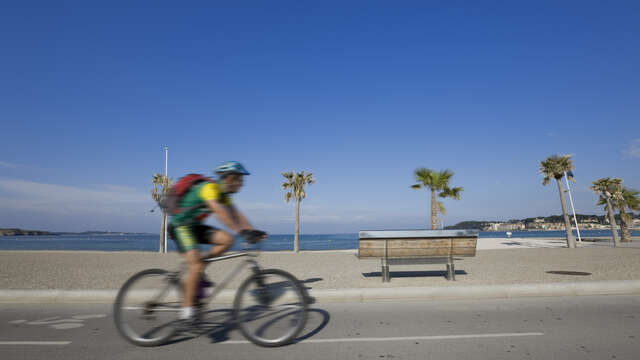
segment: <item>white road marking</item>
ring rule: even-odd
[[[61,323],[59,324],[55,324],[49,326],[57,330],[63,330],[76,328],[81,327],[85,326],[84,325],[83,323]]]
[[[103,318],[107,316],[106,314],[92,314],[88,315],[75,315],[70,318],[75,319],[82,320],[98,318]]]
[[[13,320],[8,323],[15,324],[38,325],[48,325],[52,328],[58,330],[64,330],[78,328],[84,326],[84,321],[90,319],[103,318],[108,316],[105,314],[89,314],[85,315],[75,315],[70,318],[62,318],[58,316],[41,319],[33,321],[27,322],[27,320]]]
[[[313,343],[327,343],[350,342],[369,342],[392,341],[404,341],[427,340],[438,340],[461,339],[488,338],[513,337],[534,336],[539,336],[544,335],[544,333],[536,332],[530,333],[504,333],[482,334],[449,335],[427,336],[401,337],[391,337],[369,338],[348,338],[326,339],[319,339],[303,340],[298,344]],[[249,341],[237,340],[239,341],[227,341],[220,344],[249,344]]]
[[[0,345],[21,345],[25,346],[40,345],[66,345],[71,344],[71,341],[0,341]]]

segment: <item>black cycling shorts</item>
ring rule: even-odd
[[[176,226],[176,227],[170,224],[168,228],[169,236],[173,239],[181,253],[194,249],[199,249],[198,244],[211,244],[211,235],[219,229],[206,225],[200,224]]]

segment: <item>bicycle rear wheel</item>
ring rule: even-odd
[[[150,269],[138,273],[129,278],[118,292],[114,305],[114,319],[117,330],[127,341],[140,346],[156,346],[162,344],[174,334],[180,308],[181,289],[175,280],[171,278],[166,270],[158,269]]]
[[[234,301],[234,316],[241,332],[248,340],[260,346],[271,347],[284,345],[294,340],[305,326],[307,319],[307,302],[306,291],[294,276],[284,271],[276,269],[260,270],[245,280],[239,288]]]

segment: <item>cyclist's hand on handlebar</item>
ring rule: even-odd
[[[248,242],[254,244],[262,240],[267,236],[266,232],[258,230],[252,229],[245,229],[240,232],[240,235],[244,237]]]
[[[266,232],[254,229],[243,229],[245,230],[241,230],[239,234],[245,238],[248,242],[254,244],[266,238],[267,237],[267,233]]]

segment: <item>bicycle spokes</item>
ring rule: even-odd
[[[265,346],[274,346],[283,344],[293,339],[301,329],[306,321],[306,303],[300,286],[295,279],[286,273],[274,270],[267,270],[258,275],[252,276],[242,285],[237,296],[234,308],[238,325],[245,336],[255,343]]]
[[[114,314],[116,326],[122,335],[134,344],[146,346],[156,345],[168,339],[175,331],[174,327],[180,307],[179,296],[179,288],[174,286],[167,279],[166,271],[161,270],[149,270],[137,274],[127,281],[118,294],[114,307]]]

